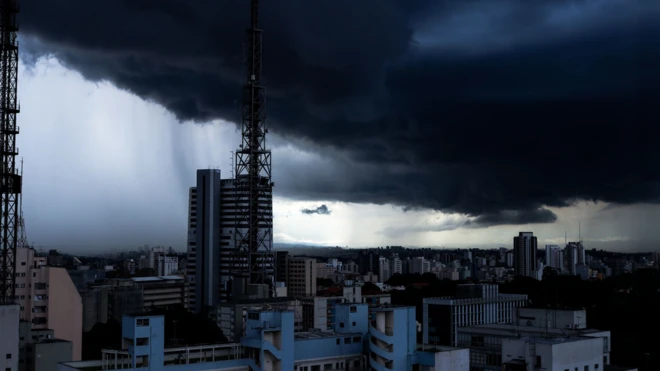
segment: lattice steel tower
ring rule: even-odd
[[[0,0],[0,129],[1,184],[0,188],[1,200],[0,261],[0,304],[13,303],[15,298],[15,279],[14,274],[16,265],[17,229],[19,221],[18,203],[22,188],[21,177],[16,170],[16,157],[18,153],[16,146],[16,136],[19,130],[16,124],[16,117],[19,110],[17,98],[18,50],[17,36],[18,26],[16,20],[18,5],[16,0]]]
[[[271,152],[266,147],[266,116],[265,89],[262,83],[262,31],[259,26],[259,0],[251,0],[251,26],[247,31],[247,41],[246,48],[247,81],[243,88],[242,107],[242,142],[239,149],[235,152],[235,192],[236,222],[234,234],[235,257],[232,264],[231,274],[235,283],[232,288],[233,294],[245,294],[245,284],[269,284],[270,296],[274,295],[272,237],[272,207]]]

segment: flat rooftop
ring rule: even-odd
[[[551,345],[569,343],[573,343],[588,340],[593,340],[598,338],[588,337],[558,337],[554,338],[536,337],[526,337],[526,339],[534,339],[536,344],[544,344]]]
[[[344,333],[326,332],[322,332],[302,332],[294,334],[294,340],[322,339],[325,338],[349,337],[354,337],[358,336],[361,337],[364,335],[361,333]]]
[[[563,329],[538,327],[510,324],[485,324],[458,328],[458,332],[477,333],[490,335],[515,336],[519,333],[528,333],[541,334],[546,333],[550,334],[554,337],[565,333],[574,336],[595,334],[609,331],[605,330],[591,329]]]

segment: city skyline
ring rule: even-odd
[[[406,8],[404,20],[387,12],[403,9],[397,1],[390,1],[370,20],[377,31],[389,27],[398,45],[381,45],[351,52],[380,67],[402,58],[400,70],[358,79],[370,86],[356,87],[351,69],[318,62],[325,52],[314,47],[297,61],[338,73],[335,85],[304,68],[294,83],[284,82],[286,56],[267,56],[266,83],[273,93],[269,101],[275,189],[275,242],[365,247],[387,245],[468,247],[486,244],[508,247],[517,232],[532,229],[541,244],[563,242],[564,230],[574,235],[579,221],[586,247],[616,250],[655,250],[660,238],[653,225],[660,208],[650,203],[657,201],[654,132],[643,103],[650,98],[657,73],[646,67],[647,78],[639,81],[621,52],[656,59],[656,54],[641,52],[658,27],[645,24],[660,8],[652,4],[636,10],[613,0],[607,4],[620,7],[619,19],[613,19],[587,1],[573,9],[560,2],[546,8],[500,2],[513,21],[535,13],[541,21],[538,26],[513,22],[510,27],[527,32],[524,37],[490,41],[466,36],[455,21],[442,23],[442,29],[429,28],[420,8]],[[25,160],[24,210],[29,241],[48,248],[101,250],[113,246],[164,245],[182,248],[185,244],[187,194],[197,168],[219,167],[225,179],[231,176],[230,152],[240,141],[235,124],[239,114],[231,109],[241,92],[233,83],[235,63],[230,61],[241,37],[207,56],[185,51],[193,61],[173,59],[167,76],[149,75],[150,56],[113,40],[77,39],[77,46],[69,41],[73,34],[49,33],[53,24],[40,18],[53,5],[25,2],[21,16],[23,49],[19,86],[21,105],[19,147]],[[622,66],[616,78],[604,84],[599,74],[575,74],[575,70],[603,58],[613,60]],[[309,42],[280,27],[291,15],[266,20],[274,47],[282,48],[283,35],[307,46]],[[574,57],[573,63],[550,71],[566,78],[550,83],[544,75],[549,68],[538,60],[560,53]],[[442,117],[443,125],[421,125],[434,113],[431,103],[418,100],[428,93],[451,105]],[[454,7],[432,12],[433,20],[473,19],[478,13],[455,3]],[[420,81],[424,69],[436,81],[448,85],[448,90],[423,92],[411,84]],[[135,43],[159,56],[170,52],[155,43],[137,27]],[[135,61],[132,79],[99,56],[123,62]],[[481,109],[498,119],[491,124],[483,117],[467,117],[455,108]],[[615,102],[596,108],[577,98],[576,93]],[[174,67],[186,72],[194,91],[178,85]],[[199,77],[207,77],[219,85],[217,94],[203,89]],[[167,108],[181,119],[214,120],[210,125],[180,124]],[[511,108],[536,119],[535,126],[524,126],[528,118],[503,112]],[[497,30],[476,28],[471,33],[497,38]],[[162,86],[138,82],[168,77],[172,80]],[[334,36],[321,33],[311,37],[313,42],[328,42]],[[515,60],[529,65],[522,71],[506,67]],[[577,20],[582,21],[579,29],[556,34]],[[381,102],[396,98],[401,104],[386,110]],[[586,119],[601,122],[600,132],[581,122]],[[93,5],[80,5],[78,16],[89,15]],[[620,115],[638,114],[637,121],[625,124]],[[611,42],[607,49],[593,44],[598,37]],[[487,107],[496,102],[510,108],[499,112]],[[493,27],[503,27],[504,15],[493,18]],[[633,95],[640,99],[638,106],[626,106]],[[296,102],[290,95],[303,94],[307,102]],[[218,73],[195,75],[197,67]],[[410,113],[415,99],[419,101],[418,115]],[[364,40],[343,40],[346,48]],[[320,9],[314,9],[310,19],[318,20]],[[477,9],[488,9],[486,2],[476,2]],[[198,9],[190,8],[190,17],[199,17]],[[142,97],[114,88],[113,83]],[[348,16],[336,8],[334,17]],[[227,30],[226,41],[237,32]],[[634,39],[639,43],[615,46]],[[524,182],[515,178],[524,171]],[[451,78],[442,71],[455,71]],[[632,29],[637,35],[619,31]],[[610,201],[594,203],[579,200]]]

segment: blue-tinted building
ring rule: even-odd
[[[316,331],[304,333],[294,333],[294,313],[290,311],[250,311],[247,316],[246,332],[240,343],[168,348],[164,346],[164,316],[142,315],[124,316],[122,326],[122,350],[103,350],[102,360],[96,361],[66,362],[59,365],[59,371],[145,370],[154,371],[306,371],[339,370],[355,371],[370,370],[383,371],[387,370],[404,371],[420,370],[467,371],[469,366],[469,351],[465,349],[447,348],[419,349],[416,343],[416,326],[414,308],[406,307],[377,307],[374,320],[369,321],[369,307],[365,304],[338,304],[332,332]]]

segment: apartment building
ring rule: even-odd
[[[34,248],[19,248],[16,254],[16,296],[20,309],[20,319],[31,323],[32,329],[52,329],[56,338],[70,341],[73,345],[73,360],[79,360],[81,356],[82,345],[83,305],[81,296],[65,268],[47,266],[45,257],[36,256]]]
[[[307,297],[316,295],[317,287],[316,281],[317,275],[317,265],[316,260],[312,258],[296,257],[292,257],[288,259],[287,266],[287,291],[289,296],[296,297]]]

